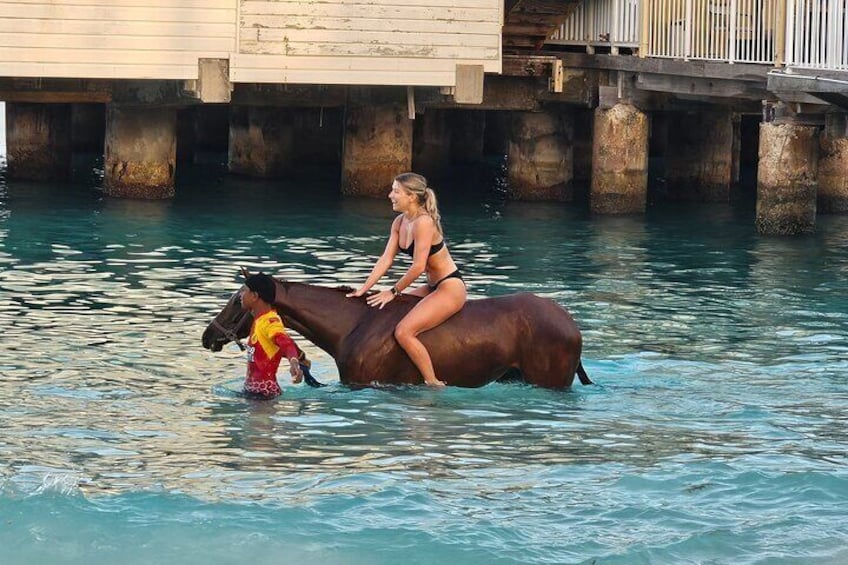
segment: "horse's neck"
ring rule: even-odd
[[[305,337],[330,354],[335,355],[343,339],[354,329],[367,305],[360,299],[347,298],[342,290],[310,285],[302,283],[285,283],[277,294],[277,308],[289,319],[293,328]]]

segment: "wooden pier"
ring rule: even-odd
[[[639,213],[646,205],[649,161],[662,161],[665,191],[655,197],[707,201],[732,199],[749,155],[758,153],[757,224],[763,232],[802,233],[814,229],[816,212],[848,212],[848,30],[845,0],[326,0],[18,0],[0,2],[0,100],[7,103],[8,178],[61,178],[67,175],[75,138],[102,139],[107,195],[164,199],[174,194],[174,170],[203,138],[227,139],[230,168],[234,173],[265,177],[285,176],[308,150],[316,162],[336,159],[346,194],[383,195],[394,173],[413,168],[435,176],[446,161],[479,159],[487,149],[505,153],[512,197],[572,201],[576,184],[589,183],[591,208],[599,213]],[[769,159],[775,144],[798,155],[792,159]],[[795,201],[795,208],[769,204]]]

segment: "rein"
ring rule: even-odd
[[[222,325],[217,319],[213,319],[211,323],[215,328],[222,332],[225,337],[229,340],[233,342],[238,346],[241,351],[245,351],[245,347],[240,340],[234,331],[227,328]]]

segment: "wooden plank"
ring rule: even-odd
[[[0,47],[38,48],[79,49],[151,51],[190,52],[195,54],[211,52],[229,52],[235,50],[235,38],[171,37],[164,37],[152,42],[150,37],[107,35],[84,35],[13,33],[0,32]]]
[[[161,50],[152,50],[141,52],[134,50],[69,49],[47,48],[36,49],[13,47],[4,47],[0,54],[0,60],[12,62],[87,64],[88,63],[101,63],[105,65],[160,65],[164,67],[184,65],[195,65],[195,76],[197,72],[196,67],[199,53],[195,52],[184,52]],[[229,58],[230,52],[223,51],[218,53],[212,52],[202,54],[207,58]]]
[[[0,67],[7,76],[48,78],[80,77],[95,79],[147,79],[170,80],[184,80],[197,79],[198,65],[179,65],[167,66],[161,65],[127,64],[78,63],[60,62],[34,62],[26,63],[15,61],[0,61]]]
[[[291,69],[287,70],[275,69],[258,69],[242,68],[238,71],[231,74],[231,81],[237,83],[264,83],[326,85],[370,85],[411,86],[453,86],[454,72],[439,72],[419,73],[407,71],[368,71],[352,70],[340,71],[330,74],[324,71]]]
[[[699,61],[682,61],[658,58],[641,58],[633,56],[592,55],[579,53],[556,53],[562,59],[564,67],[595,69],[618,70],[628,72],[639,72],[696,77],[747,80],[757,82],[764,81],[767,73],[773,68],[769,65],[745,64],[731,64],[717,62]]]
[[[702,78],[640,73],[635,84],[636,88],[643,90],[698,96],[704,96],[728,98],[757,99],[762,100],[768,97],[765,82],[758,84],[747,81],[721,80],[706,79]]]
[[[501,35],[501,23],[494,21],[471,21],[436,19],[411,21],[397,18],[361,18],[253,15],[241,15],[241,28],[257,27],[262,28],[283,28],[307,30],[374,31],[429,33],[476,34]]]
[[[334,4],[326,2],[293,3],[283,2],[257,2],[242,6],[241,14],[246,15],[291,16],[300,16],[307,15],[315,17],[396,19],[411,20],[484,21],[499,21],[500,13],[498,8],[448,8],[436,9],[424,6],[379,6],[352,3]]]
[[[112,94],[108,92],[90,92],[86,91],[70,92],[30,91],[0,91],[0,100],[7,102],[50,103],[107,103],[112,101]]]
[[[128,31],[125,22],[74,20],[41,20],[28,18],[14,19],[0,19],[0,32],[21,33],[25,32],[36,33],[47,35],[52,34],[113,35],[119,32],[136,36],[153,37],[189,37],[234,38],[236,29],[234,22],[224,24],[218,23],[142,22],[134,22]]]
[[[239,0],[57,0],[53,1],[37,0],[12,0],[17,4],[26,4],[60,5],[69,7],[80,6],[134,7],[155,8],[166,8],[219,9],[229,9],[235,12]]]
[[[504,37],[503,42],[503,47],[522,48],[537,48],[541,42],[540,40],[532,37]]]
[[[429,20],[415,20],[413,27],[408,20],[394,18],[351,18],[333,17],[293,16],[243,15],[241,17],[241,29],[266,28],[312,30],[373,31],[408,32],[429,33],[486,34],[501,35],[501,23],[494,21],[470,21],[435,19]]]
[[[0,19],[6,18],[13,19],[17,18],[51,20],[78,20],[126,22],[138,21],[145,22],[225,23],[232,23],[235,13],[229,9],[151,8],[133,7],[93,6],[34,5],[10,3],[0,3]]]
[[[579,4],[581,0],[521,0],[520,4],[515,9],[522,11],[532,11],[558,13],[563,13],[572,10]]]
[[[500,0],[411,0],[407,1],[401,0],[324,0],[320,3],[339,6],[344,5],[383,6],[402,10],[408,7],[421,7],[429,9],[440,8],[500,9]],[[264,9],[270,9],[270,5],[276,6],[291,5],[302,12],[309,11],[310,7],[318,2],[311,0],[241,0],[242,10],[254,10],[258,4]]]
[[[548,77],[552,75],[552,69],[557,57],[553,56],[510,56],[503,56],[503,69],[502,74],[506,76],[529,76]]]
[[[416,72],[438,70],[436,71],[455,73],[455,64],[479,64],[479,61],[471,59],[431,59],[360,57],[328,57],[312,56],[296,57],[235,53],[230,57],[230,72],[232,77],[233,72],[241,67],[273,69],[313,69],[321,71],[330,71],[359,69],[366,72],[371,71],[412,71]],[[484,64],[486,72],[492,72],[488,66]]]
[[[257,39],[261,42],[311,43],[316,42],[362,44],[374,45],[376,51],[383,46],[403,46],[407,45],[422,46],[457,46],[498,48],[500,44],[500,35],[490,35],[468,34],[463,35],[440,33],[412,33],[407,31],[387,32],[346,31],[317,29],[313,30],[281,29],[270,29],[264,28],[258,30]]]
[[[239,52],[247,54],[329,57],[362,57],[432,59],[459,59],[494,60],[499,58],[500,53],[498,48],[412,45],[385,45],[377,46],[370,44],[307,42],[280,42],[276,43],[248,40],[244,40],[239,42]]]
[[[544,36],[546,37],[551,34],[554,28],[550,25],[545,23],[531,22],[510,22],[505,24],[502,29],[504,34],[523,35]]]

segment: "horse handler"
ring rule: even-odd
[[[369,306],[382,308],[409,287],[422,273],[426,274],[428,283],[413,290],[409,294],[424,298],[396,325],[394,333],[396,339],[418,369],[428,386],[445,386],[445,382],[437,379],[430,354],[417,336],[441,324],[461,309],[467,300],[467,290],[458,268],[446,247],[435,193],[427,184],[426,177],[413,173],[405,173],[395,177],[389,196],[393,210],[400,213],[393,222],[386,248],[362,287],[346,296],[361,297],[386,274],[399,250],[412,257],[412,263],[406,273],[389,289],[367,296]]]
[[[272,398],[280,395],[282,391],[277,381],[276,373],[283,356],[289,361],[289,368],[293,383],[302,382],[303,375],[298,356],[298,349],[294,341],[286,333],[280,316],[272,306],[275,300],[276,286],[271,276],[260,273],[248,276],[240,293],[240,300],[243,308],[252,312],[254,320],[252,324],[247,346],[247,369],[244,389],[246,393],[263,398]]]

